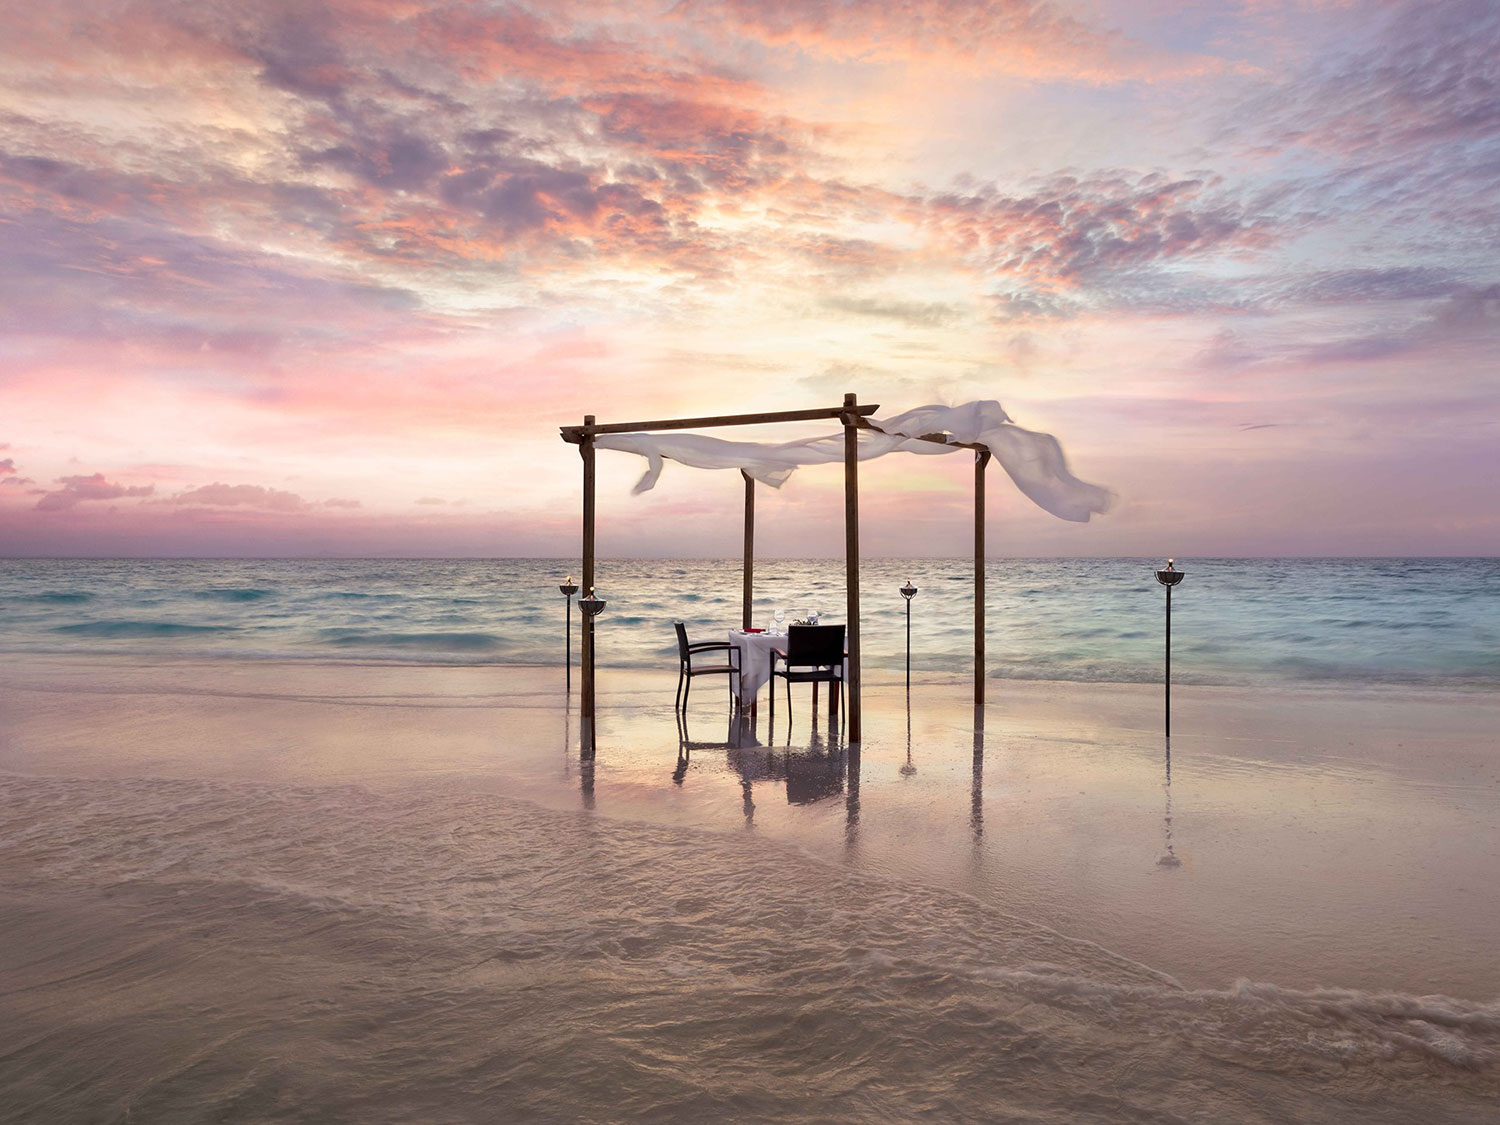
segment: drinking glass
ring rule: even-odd
[[[777,626],[776,631],[779,636],[784,632],[783,624],[787,612],[781,608],[775,609],[774,618]]]

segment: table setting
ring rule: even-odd
[[[786,611],[778,608],[773,615],[774,625],[769,628],[735,629],[728,630],[728,641],[739,649],[739,702],[747,704],[756,698],[761,688],[770,677],[770,660],[772,651],[783,653],[787,651],[788,637],[785,625]],[[815,625],[820,623],[821,612],[814,610],[808,612],[805,618],[792,621],[791,625]]]

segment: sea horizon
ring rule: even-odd
[[[581,566],[577,559],[549,554],[372,554],[368,553],[272,554],[110,554],[0,554],[0,560],[59,561],[81,560],[190,561],[555,561]],[[1182,553],[1170,557],[1191,560],[1361,560],[1384,561],[1440,559],[1486,561],[1500,559],[1500,554],[1439,553],[1427,554],[1267,554],[1193,555]],[[1096,553],[1048,554],[1014,554],[986,552],[985,560],[1087,560],[1094,559],[1165,560],[1170,556]],[[740,555],[656,554],[598,554],[596,561],[625,560],[740,561]],[[861,556],[862,562],[917,560],[962,561],[972,560],[972,553],[971,554],[911,555],[870,554]],[[766,554],[754,555],[756,561],[843,561],[843,554]]]

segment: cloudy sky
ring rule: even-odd
[[[567,554],[577,550],[578,456],[556,436],[560,423],[836,405],[846,390],[895,412],[926,403],[997,398],[1020,424],[1057,435],[1078,475],[1118,494],[1111,513],[1082,526],[1046,516],[999,479],[990,489],[991,549],[1000,554],[1500,554],[1500,8],[1490,0],[1396,3],[1331,0],[537,0],[51,0],[6,6],[0,18],[0,554]],[[738,547],[740,478],[670,466],[655,493],[629,497],[639,461],[601,452],[601,552],[732,555]],[[868,553],[963,553],[971,471],[963,456],[884,459],[863,472]],[[759,506],[767,551],[836,554],[841,542],[838,470],[808,468]]]

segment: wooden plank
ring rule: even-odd
[[[985,444],[976,442],[958,442],[940,432],[935,432],[908,439],[950,446],[956,448],[966,448],[980,451],[989,452],[989,448]],[[888,433],[862,416],[858,422],[859,427],[883,434]],[[888,435],[892,436],[904,436],[902,435]]]
[[[846,631],[848,654],[848,718],[850,743],[858,744],[862,739],[859,604],[859,522],[858,499],[858,431],[857,420],[861,415],[855,394],[845,394],[844,425],[846,559]]]
[[[743,561],[742,628],[747,629],[752,628],[754,553],[755,498],[755,481],[747,472],[741,470],[744,481],[744,528]]]
[[[560,427],[561,437],[571,443],[578,443],[585,433],[604,434],[762,424],[823,419],[841,418],[849,411],[846,407],[805,410],[634,422]],[[870,415],[879,409],[878,404],[855,408],[859,415]]]
[[[975,587],[974,645],[974,689],[976,706],[984,705],[986,692],[985,609],[986,515],[985,488],[985,470],[991,457],[990,451],[977,452],[975,460],[975,503],[974,526]]]

